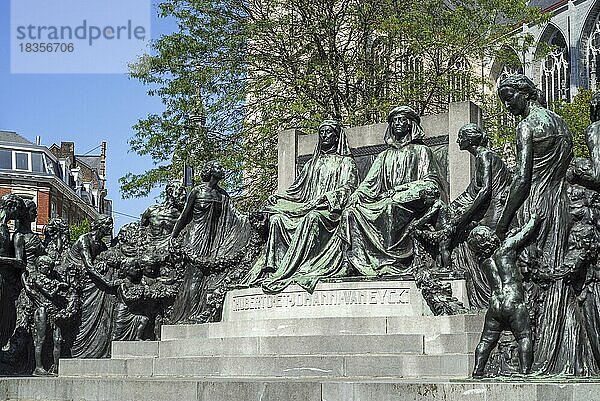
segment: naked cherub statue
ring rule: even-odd
[[[478,226],[471,231],[467,240],[468,245],[475,253],[481,262],[482,268],[488,277],[492,291],[489,307],[486,313],[484,326],[481,338],[475,352],[475,365],[472,378],[483,378],[485,366],[491,351],[496,345],[503,330],[511,330],[517,340],[519,348],[520,372],[524,374],[529,374],[533,361],[533,351],[531,329],[528,311],[525,301],[521,274],[516,264],[518,251],[526,245],[537,224],[537,216],[533,213],[531,219],[517,232],[501,242],[492,229],[486,226]]]
[[[30,273],[22,278],[23,286],[34,307],[33,321],[34,325],[33,336],[35,351],[35,359],[36,367],[33,375],[57,374],[62,342],[62,336],[60,323],[61,313],[66,304],[66,292],[62,291],[67,289],[70,285],[58,279],[58,275],[53,271],[54,261],[50,256],[42,255],[35,260],[35,268],[30,268]],[[53,342],[53,364],[49,371],[45,370],[42,363],[42,350],[48,326],[51,330]]]

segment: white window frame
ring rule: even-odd
[[[31,157],[31,152],[27,151],[17,150],[13,150],[12,159],[12,170],[17,171],[26,171],[31,172],[32,170]],[[23,169],[17,169],[16,164],[16,153],[19,153],[26,154],[28,158],[28,168],[27,170]]]

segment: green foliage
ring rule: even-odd
[[[538,9],[527,6],[527,1],[518,0],[163,0],[158,7],[160,16],[176,18],[179,28],[177,32],[163,36],[152,44],[152,54],[142,56],[130,69],[132,76],[148,86],[150,95],[160,97],[165,107],[161,115],[149,115],[134,126],[135,135],[130,141],[131,150],[141,155],[150,155],[157,167],[141,174],[128,174],[120,179],[123,196],[144,196],[154,187],[181,176],[184,164],[198,167],[211,159],[219,159],[232,174],[227,178],[228,190],[248,198],[249,204],[261,202],[276,186],[277,132],[294,127],[311,134],[323,118],[335,118],[345,125],[356,126],[384,121],[388,111],[397,104],[410,104],[422,114],[444,111],[449,101],[464,100],[481,87],[481,78],[475,65],[485,57],[493,57],[506,47],[529,46],[532,40],[518,40],[514,32],[522,22],[540,22],[546,18]],[[206,123],[199,124],[200,116],[206,116]]]
[[[484,121],[483,125],[486,132],[490,138],[490,145],[494,148],[500,149],[506,145],[513,146],[515,137],[517,122],[517,118],[510,114],[499,99],[495,92],[483,97],[480,103],[482,110]]]
[[[86,218],[78,224],[74,224],[70,225],[69,229],[69,233],[71,242],[73,242],[77,240],[80,236],[87,233],[91,231],[91,225],[90,221]]]
[[[553,106],[554,111],[564,119],[573,136],[573,143],[575,156],[582,157],[589,157],[589,152],[585,140],[585,129],[591,124],[590,115],[590,104],[593,93],[591,90],[587,90],[580,88],[577,94],[570,103],[565,101],[555,102]]]

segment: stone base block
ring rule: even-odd
[[[59,374],[62,376],[76,376],[99,377],[124,376],[152,377],[153,373],[153,366],[152,362],[153,358],[145,358],[135,357],[137,358],[85,359],[61,359],[59,365]]]
[[[227,292],[223,309],[223,321],[244,321],[262,319],[342,317],[363,317],[424,316],[432,314],[414,280],[363,280],[357,281],[323,282],[318,284],[313,294],[310,294],[300,287],[295,285],[290,286],[278,295],[264,294],[260,288],[237,289]],[[466,289],[464,280],[451,280],[453,295],[468,308]]]
[[[190,377],[271,377],[275,378],[282,377],[292,378],[307,377],[345,377],[349,378],[366,377],[449,377],[462,378],[467,377],[472,366],[472,356],[468,354],[427,355],[421,354],[391,354],[387,355],[354,354],[350,355],[305,355],[265,356],[223,356],[152,358],[102,359],[76,359],[62,360],[59,369],[60,377],[171,377],[175,378]]]
[[[477,345],[480,335],[476,333],[434,334],[398,334],[376,335],[328,335],[245,337],[191,338],[168,340],[160,342],[112,342],[112,358],[155,357],[238,356],[316,355],[351,354],[403,354],[407,353],[422,354],[471,353]]]
[[[355,381],[301,379],[297,380],[255,379],[233,378],[225,380],[207,379],[122,379],[100,378],[60,378],[0,378],[0,401],[172,401],[381,401],[497,401],[516,400],[539,401],[600,401],[599,382],[549,382],[537,383],[509,382],[479,382],[469,381],[455,382],[444,380],[399,380],[379,381],[367,380]]]
[[[195,325],[168,325],[162,326],[162,340],[169,340],[191,338],[246,337],[289,336],[297,336],[320,335],[324,336],[341,335],[372,335],[395,334],[444,334],[467,333],[481,333],[484,319],[484,314],[467,314],[463,315],[443,316],[368,317],[322,318],[305,317],[301,319],[268,319],[252,321],[234,321]]]

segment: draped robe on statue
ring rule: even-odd
[[[111,290],[88,273],[84,257],[86,243],[79,238],[67,253],[65,261],[68,270],[77,271],[79,275],[79,286],[81,305],[80,324],[71,348],[72,358],[101,358],[110,356],[110,348],[112,335],[114,308],[117,300]],[[104,243],[90,238],[88,251],[92,261],[103,251],[107,249]],[[90,234],[83,235],[91,236]]]
[[[410,223],[421,216],[426,212],[423,202],[419,199],[419,189],[432,184],[439,189],[442,199],[446,199],[445,186],[439,170],[439,166],[431,149],[427,146],[408,138],[402,142],[393,141],[388,149],[378,155],[364,180],[355,191],[356,202],[344,211],[339,234],[347,245],[347,261],[363,276],[377,276],[385,274],[408,274],[413,273],[411,266],[413,252],[411,235],[406,235]],[[390,190],[396,190],[396,194],[392,197],[385,195]]]
[[[490,151],[488,155],[491,159],[491,193],[488,200],[473,218],[473,220],[494,230],[500,217],[509,192],[512,179],[512,175],[505,163],[498,155]],[[490,287],[486,276],[480,267],[479,262],[464,240],[454,250],[456,267],[465,271],[466,275],[467,292],[470,307],[487,308],[491,294]],[[476,158],[475,176],[465,191],[454,200],[449,207],[454,210],[463,211],[472,205],[483,186],[483,161]]]
[[[520,123],[525,125],[533,132],[533,161],[531,187],[528,197],[516,214],[517,226],[523,226],[535,212],[540,217],[540,223],[529,246],[523,251],[521,258],[528,262],[528,268],[533,270],[534,282],[544,285],[539,288],[535,340],[533,372],[549,374],[584,374],[591,368],[590,359],[581,353],[579,344],[582,332],[581,317],[578,311],[575,290],[567,278],[559,278],[546,282],[543,277],[561,276],[570,227],[570,208],[567,190],[566,173],[573,156],[572,137],[563,120],[553,112],[541,107],[533,107],[529,115]]]
[[[144,309],[144,300],[143,291],[144,283],[139,283],[135,284],[129,283],[121,284],[117,290],[117,301],[114,313],[114,327],[112,337],[112,341],[131,341],[136,339],[138,327],[148,321],[148,317],[139,312]]]
[[[339,137],[336,153],[326,154],[321,151],[319,141],[312,158],[308,161],[295,181],[275,205],[269,207],[265,210],[271,214],[266,254],[266,268],[275,272],[263,284],[263,289],[269,293],[279,292],[291,283],[295,283],[312,292],[320,278],[342,275],[342,250],[340,238],[335,235],[340,220],[341,212],[346,205],[350,195],[356,187],[358,179],[357,167],[351,155],[343,130]],[[327,198],[327,208],[311,208],[311,201],[315,201],[323,197]]]
[[[178,323],[200,321],[202,313],[206,305],[208,293],[223,280],[225,272],[203,272],[195,262],[203,260],[232,257],[244,250],[249,240],[251,231],[247,216],[240,214],[232,205],[228,194],[222,189],[218,187],[213,190],[217,195],[215,199],[209,200],[201,195],[207,191],[206,184],[201,184],[197,190],[200,194],[195,200],[193,207],[192,220],[186,228],[183,243],[184,251],[192,262],[187,264],[185,274],[173,306],[170,320],[172,324]]]

